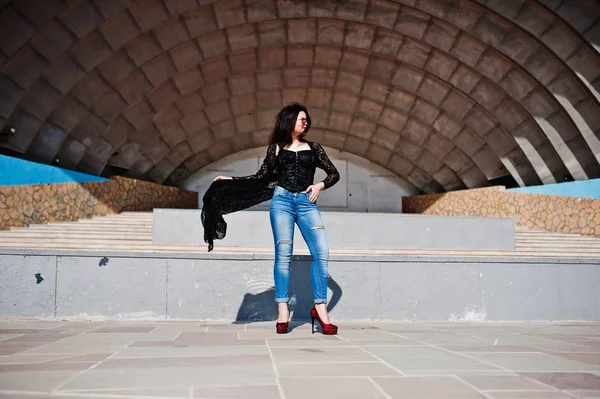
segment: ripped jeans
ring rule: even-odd
[[[273,233],[275,248],[274,278],[275,284],[275,302],[288,302],[289,298],[288,293],[294,237],[294,224],[297,223],[300,231],[309,249],[312,259],[310,275],[313,291],[314,303],[327,303],[328,264],[329,250],[325,229],[317,205],[309,200],[310,193],[293,193],[277,185],[275,189],[270,208],[270,220]]]

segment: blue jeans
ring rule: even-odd
[[[308,247],[312,257],[311,272],[311,280],[313,291],[314,303],[327,303],[328,264],[329,250],[325,229],[317,205],[309,200],[310,193],[293,193],[277,185],[275,189],[270,208],[270,220],[273,233],[275,248],[274,278],[275,284],[275,302],[288,302],[289,298],[288,293],[290,274],[290,266],[292,258],[294,234],[294,224],[297,223],[300,231]]]

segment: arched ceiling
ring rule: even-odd
[[[0,2],[0,147],[5,153],[98,175],[111,169],[129,176],[177,186],[201,167],[244,149],[266,145],[273,117],[284,104],[295,100],[306,104],[314,121],[310,136],[325,145],[361,156],[396,173],[426,193],[484,186],[508,176],[522,186],[600,177],[600,3],[594,0],[360,0],[234,0],[218,1],[188,0],[17,0]]]

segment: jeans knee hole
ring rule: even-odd
[[[321,225],[322,226],[316,226],[312,227],[313,230],[320,229],[324,229],[325,227]]]
[[[279,240],[277,243],[277,245],[282,244],[291,244],[291,240]]]

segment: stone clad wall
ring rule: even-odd
[[[0,230],[54,221],[62,221],[75,220],[96,215],[103,215],[125,211],[150,211],[155,208],[198,208],[198,193],[139,180],[116,177],[109,181],[103,182],[56,184],[43,184],[0,187]]]
[[[408,213],[418,213],[435,215],[460,216],[514,217],[516,225],[533,229],[540,229],[555,232],[561,232],[600,236],[600,199],[581,198],[509,192],[504,191],[504,187],[498,186],[489,188],[458,191],[448,193],[416,196],[403,199],[403,212]]]

